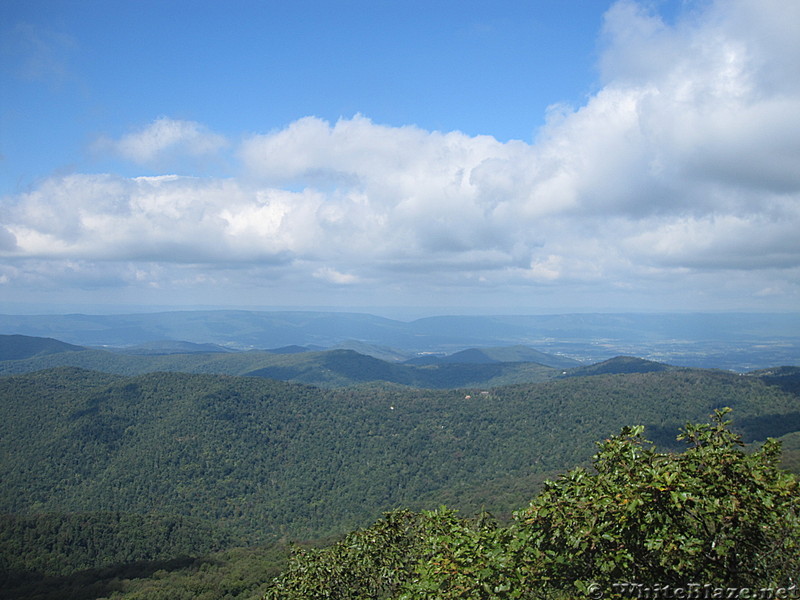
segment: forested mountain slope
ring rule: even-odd
[[[491,361],[478,364],[447,362],[428,365],[401,364],[382,360],[346,349],[311,352],[207,352],[144,354],[137,350],[132,355],[124,352],[83,348],[64,344],[66,350],[39,353],[14,360],[0,361],[0,374],[20,374],[61,366],[68,366],[123,375],[134,375],[158,371],[215,374],[256,376],[328,387],[343,387],[366,382],[385,382],[418,387],[439,389],[469,386],[495,386],[516,383],[545,381],[561,373],[552,367],[534,362],[507,362]],[[27,340],[44,340],[23,336],[5,336]],[[535,353],[545,360],[549,356],[543,353]],[[549,362],[559,362],[555,356]]]
[[[728,408],[713,412],[710,423],[688,423],[677,438],[686,445],[680,453],[655,450],[642,436],[643,427],[624,427],[619,434],[600,442],[591,469],[576,467],[552,481],[505,525],[486,514],[466,519],[446,508],[418,513],[395,510],[368,528],[352,532],[341,541],[324,549],[294,551],[286,571],[272,583],[262,600],[306,600],[310,598],[379,598],[385,600],[463,600],[468,598],[531,600],[573,598],[748,597],[771,598],[793,596],[800,563],[800,478],[779,468],[780,445],[772,439],[749,451],[742,448],[741,438],[729,429]]]
[[[0,335],[0,361],[15,361],[56,354],[73,351],[80,351],[85,348],[70,344],[51,338],[45,338],[33,337],[16,334],[10,335]]]
[[[564,357],[541,352],[529,347],[516,345],[508,347],[472,348],[446,355],[423,355],[406,361],[407,364],[430,365],[446,363],[471,364],[481,364],[527,362],[533,362],[557,369],[573,368],[581,365],[578,361]]]
[[[445,356],[423,356],[400,364],[395,360],[388,361],[347,349],[320,351],[302,351],[298,348],[275,352],[267,351],[229,352],[197,351],[197,347],[210,347],[184,343],[147,345],[148,352],[137,347],[130,353],[126,350],[97,350],[62,344],[55,340],[22,336],[2,336],[9,340],[7,351],[25,358],[0,361],[0,374],[14,374],[31,372],[59,366],[69,366],[123,375],[134,375],[159,371],[254,376],[326,387],[342,387],[371,382],[391,383],[421,388],[441,389],[467,387],[494,387],[512,384],[541,382],[558,377],[578,377],[603,374],[638,373],[679,369],[673,366],[629,356],[616,357],[596,364],[580,366],[576,361],[544,353],[524,346],[469,349]],[[196,350],[189,352],[153,352],[154,348],[187,348]],[[14,350],[10,340],[15,340],[20,349]],[[774,369],[767,372],[776,377]]]
[[[800,400],[793,385],[797,369],[778,369],[751,376],[691,369],[578,377],[491,389],[427,390],[371,385],[332,390],[259,378],[160,372],[126,377],[74,368],[60,368],[0,378],[0,512],[7,514],[0,523],[0,575],[25,580],[31,568],[43,573],[68,573],[77,568],[98,567],[121,561],[164,560],[164,551],[196,556],[217,548],[336,534],[370,523],[385,510],[432,508],[444,503],[469,515],[485,508],[501,516],[526,503],[544,478],[590,460],[595,444],[630,423],[644,424],[647,436],[669,449],[677,428],[724,405],[734,408],[735,428],[749,441],[785,435],[791,463],[800,426]]]
[[[800,430],[800,399],[757,378],[697,370],[589,377],[499,388],[489,392],[396,390],[373,387],[328,390],[262,379],[168,373],[123,377],[62,367],[34,374],[0,378],[0,448],[3,454],[1,506],[3,512],[111,511],[160,512],[212,518],[258,540],[275,535],[316,535],[359,524],[384,509],[400,505],[416,505],[452,487],[480,486],[503,476],[520,476],[562,469],[589,459],[594,441],[632,421],[647,425],[650,436],[661,442],[685,420],[697,418],[722,405],[734,407],[738,426],[748,440]],[[491,496],[464,500],[501,511]]]
[[[664,371],[677,369],[677,367],[661,363],[628,356],[620,356],[604,361],[589,365],[576,367],[567,371],[566,376],[571,377],[578,377],[608,374],[635,373],[642,373]]]

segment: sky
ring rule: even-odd
[[[486,313],[793,311],[800,309],[800,46],[800,3],[793,0],[404,0],[229,0],[0,0],[0,312],[121,312],[169,307],[366,309],[373,312]]]

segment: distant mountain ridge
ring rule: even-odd
[[[477,348],[466,349],[449,355],[426,355],[407,360],[406,364],[424,365],[443,364],[479,364],[532,362],[555,368],[570,368],[580,365],[579,361],[568,358],[545,353],[522,345],[507,347]]]
[[[557,378],[629,373],[643,373],[676,370],[677,366],[630,356],[620,356],[586,365],[565,357],[552,355],[522,346],[469,349],[447,355],[425,355],[401,362],[396,359],[403,354],[354,342],[353,346],[389,359],[379,358],[349,349],[314,350],[306,347],[292,346],[265,351],[231,351],[208,344],[181,342],[161,342],[125,349],[101,350],[76,346],[52,339],[17,335],[0,337],[0,348],[14,359],[0,360],[0,374],[19,374],[62,366],[69,366],[122,375],[135,375],[157,371],[233,375],[268,378],[327,387],[344,387],[358,384],[380,382],[432,389],[471,387],[495,387],[512,384],[541,382]],[[800,379],[793,366],[754,371],[790,391],[800,388]]]
[[[16,334],[10,335],[0,335],[0,361],[13,360],[20,360],[60,353],[64,352],[83,351],[85,348],[67,343],[51,338],[34,337]]]
[[[110,348],[112,350],[132,355],[185,354],[208,353],[225,353],[235,351],[216,344],[206,343],[198,343],[175,340],[159,340],[122,348]]]
[[[570,357],[584,363],[597,362],[621,355],[631,355],[671,364],[744,371],[784,364],[800,364],[800,313],[778,314],[717,313],[697,314],[582,314],[498,316],[442,316],[402,321],[360,313],[297,311],[182,311],[118,315],[0,315],[0,333],[56,338],[72,344],[97,347],[138,345],[160,340],[184,341],[199,344],[216,344],[226,348],[259,349],[293,346],[332,348],[349,341],[376,347],[390,348],[401,353],[421,353],[451,354],[470,348],[528,346],[550,354]]]
[[[646,373],[673,370],[679,368],[674,366],[630,356],[619,356],[602,362],[590,365],[582,366],[571,369],[563,375],[567,377],[578,377],[609,374],[638,373]]]
[[[50,352],[10,361],[0,361],[0,374],[21,374],[55,367],[68,366],[121,375],[135,375],[159,371],[235,375],[267,378],[328,387],[343,387],[361,383],[380,382],[435,389],[475,386],[492,387],[514,383],[542,381],[555,377],[560,371],[538,363],[447,363],[420,366],[387,361],[346,349],[313,351],[300,347],[288,347],[272,351],[226,352],[195,351],[183,354],[167,351],[182,348],[197,350],[197,344],[158,344],[132,348],[131,352],[100,350],[67,345],[59,346],[41,338],[17,336],[16,340],[25,348],[51,347]]]

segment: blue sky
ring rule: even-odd
[[[425,129],[491,135],[503,141],[514,138],[530,141],[543,123],[547,106],[556,102],[582,103],[593,87],[599,26],[608,3],[573,0],[542,2],[438,2],[422,3],[374,1],[320,2],[74,1],[13,1],[3,4],[6,39],[4,57],[8,102],[4,117],[4,192],[18,192],[38,178],[65,165],[95,171],[102,166],[141,174],[127,165],[106,163],[86,149],[96,135],[120,136],[146,126],[159,117],[195,121],[233,138],[279,129],[300,118],[313,115],[331,121],[361,113],[378,123],[396,126],[413,124]]]
[[[0,10],[0,311],[20,312],[149,306],[290,307],[429,308],[433,312],[566,312],[576,310],[797,310],[800,304],[800,46],[793,35],[800,24],[799,4],[776,0],[407,2],[374,0],[331,2],[70,1],[4,0]]]

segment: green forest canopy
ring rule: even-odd
[[[753,453],[743,452],[740,438],[730,431],[725,410],[716,411],[711,424],[688,425],[679,438],[689,446],[683,453],[661,453],[645,442],[642,427],[625,427],[620,434],[600,444],[591,469],[577,468],[546,484],[545,489],[507,525],[500,525],[487,515],[465,520],[446,508],[416,514],[402,511],[390,513],[371,527],[351,534],[335,545],[319,550],[297,549],[286,572],[276,579],[264,600],[298,600],[307,598],[429,600],[510,598],[641,597],[635,583],[685,592],[708,585],[714,594],[726,589],[757,591],[764,588],[775,597],[796,596],[800,566],[800,491],[797,477],[778,468],[779,445],[770,440]]]
[[[674,434],[678,427],[725,405],[735,406],[735,430],[746,442],[784,435],[796,461],[800,414],[796,369],[775,369],[751,376],[695,369],[590,376],[482,390],[414,390],[379,384],[330,390],[257,378],[163,373],[126,377],[67,367],[0,379],[0,450],[5,458],[2,465],[0,553],[3,581],[24,583],[58,575],[61,589],[80,572],[86,577],[103,577],[97,569],[120,574],[136,560],[171,566],[168,577],[156,565],[149,571],[165,589],[193,581],[213,563],[183,559],[215,555],[213,570],[224,580],[244,555],[218,553],[238,546],[267,543],[274,558],[280,541],[336,535],[373,522],[381,512],[401,507],[417,512],[444,503],[468,516],[486,508],[501,518],[490,527],[505,535],[509,514],[532,496],[544,478],[590,460],[594,440],[610,436],[629,422],[644,424],[644,434],[664,449],[676,449]],[[264,585],[266,579],[256,575],[231,584],[244,595]],[[280,560],[260,561],[255,553],[246,555],[264,571],[278,569]]]

